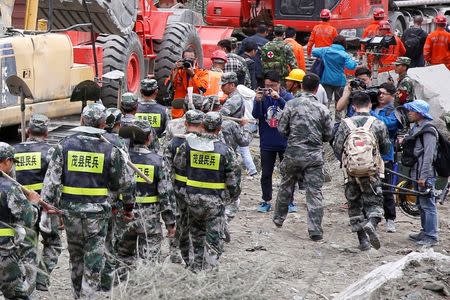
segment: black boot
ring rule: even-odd
[[[376,228],[381,219],[382,218],[369,218],[368,222],[364,226],[363,228],[365,232],[368,236],[371,244],[375,249],[379,249],[381,247],[380,242],[378,235],[376,231]]]
[[[366,251],[370,249],[371,247],[367,235],[364,230],[361,230],[357,232],[358,242],[359,240],[359,246],[358,248],[362,251]]]

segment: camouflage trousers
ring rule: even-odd
[[[349,177],[348,181],[345,185],[345,196],[348,202],[348,212],[353,233],[362,229],[367,218],[382,218],[384,213],[383,204],[383,197],[382,193],[381,182],[379,178],[375,178],[369,179],[369,177],[359,178],[359,183],[355,178]]]
[[[26,228],[26,236],[24,240],[20,244],[19,256],[21,257],[21,260],[25,269],[25,273],[29,287],[29,295],[35,290],[36,284],[36,279],[38,266],[37,249],[37,236],[36,232],[32,229]]]
[[[105,216],[94,218],[82,218],[69,215],[64,215],[64,221],[70,258],[71,270],[71,278],[75,296],[77,298],[81,297],[86,298],[91,298],[100,286],[101,272],[104,266],[105,241],[107,232],[108,220]]]
[[[182,258],[186,265],[190,265],[191,240],[190,238],[188,224],[189,217],[188,212],[188,206],[185,199],[185,190],[184,189],[175,192],[177,207],[177,217],[175,238],[173,240],[176,246],[180,250]]]
[[[33,290],[28,279],[24,261],[20,256],[20,252],[18,248],[7,250],[0,250],[0,290],[3,294],[6,299],[26,299],[30,295]]]
[[[294,192],[295,186],[298,181],[302,181],[306,192],[307,217],[308,231],[310,236],[320,236],[324,233],[321,225],[323,216],[323,197],[321,189],[323,185],[324,181],[323,162],[297,161],[285,156],[280,165],[279,169],[282,177],[278,192],[274,215],[273,219],[279,223],[283,223],[286,218],[288,213],[288,206]]]
[[[188,225],[193,247],[194,259],[190,267],[194,270],[206,269],[218,267],[218,260],[223,251],[223,226],[225,209],[221,199],[208,195],[193,194],[188,196]]]
[[[131,265],[137,255],[141,258],[149,260],[153,260],[157,261],[159,258],[162,240],[163,239],[162,230],[160,219],[160,215],[154,204],[148,204],[144,205],[139,205],[134,211],[135,218],[131,223],[123,224],[125,227],[120,234],[118,232],[117,251],[120,260],[125,262],[127,265]]]
[[[113,276],[116,269],[117,262],[116,257],[116,236],[117,224],[116,215],[112,215],[108,220],[107,232],[105,242],[105,262],[104,267],[101,274],[101,286],[102,290],[107,291],[111,289],[113,281]]]

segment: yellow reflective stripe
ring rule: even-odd
[[[6,237],[7,236],[14,236],[15,234],[15,230],[10,228],[3,228],[1,229],[0,230],[0,236]]]
[[[62,193],[74,195],[87,196],[107,196],[108,194],[108,189],[106,188],[87,188],[75,187],[63,186]]]
[[[137,198],[136,196],[136,203],[155,203],[159,201],[158,196],[146,196],[148,197],[141,196],[143,197],[138,196]]]
[[[14,156],[17,161],[15,165],[15,170],[17,171],[32,170],[41,169],[41,152],[27,152],[23,153],[16,153]]]
[[[225,183],[216,183],[204,182],[187,179],[186,185],[199,188],[216,189],[225,189],[226,187]]]
[[[182,182],[187,182],[187,178],[186,176],[178,175],[180,174],[175,174],[175,180]]]
[[[37,190],[41,190],[43,187],[43,183],[35,183],[37,184],[24,185],[25,188],[31,190],[35,191]]]

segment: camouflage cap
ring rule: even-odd
[[[200,111],[195,109],[196,110],[190,110],[186,112],[185,117],[187,123],[192,124],[201,124],[203,121],[205,115],[204,113]]]
[[[98,127],[102,122],[106,120],[106,109],[102,104],[98,103],[91,103],[93,104],[88,104],[83,110],[81,115],[85,126],[87,126]]]
[[[404,65],[409,66],[411,63],[411,59],[408,57],[398,57],[396,61],[393,63],[396,65]]]
[[[195,94],[192,95],[194,108],[198,110],[201,110],[203,104],[204,98],[202,95],[193,93]],[[185,106],[189,109],[189,100],[187,94],[184,101]]]
[[[202,106],[202,110],[203,112],[207,112],[211,111],[220,106],[220,101],[218,97],[219,96],[209,95],[211,96],[204,97],[203,105]]]
[[[148,139],[149,134],[154,135],[154,130],[151,125],[147,120],[135,119],[133,122],[121,127],[119,131],[119,135],[123,138],[130,139],[133,143],[138,144],[144,144]]]
[[[219,84],[222,85],[229,83],[236,83],[237,85],[238,81],[237,74],[234,72],[227,72],[222,74],[221,81]]]
[[[106,129],[111,129],[120,121],[122,117],[122,113],[119,109],[115,108],[108,108],[106,111]]]
[[[15,160],[13,161],[17,161],[14,159],[15,149],[15,148],[8,144],[3,142],[0,142],[0,161],[2,161],[10,158]]]
[[[32,132],[39,133],[45,133],[48,131],[49,119],[48,117],[42,114],[33,114],[30,119],[28,126],[28,127]]]
[[[138,106],[138,98],[135,94],[128,92],[122,95],[121,107],[127,109],[132,109]]]
[[[209,112],[207,113],[206,113],[204,118],[203,120],[203,124],[206,130],[209,131],[213,131],[220,127],[222,123],[222,116],[220,113],[216,112]]]
[[[156,80],[154,79],[149,79],[147,78],[141,81],[141,90],[146,91],[155,91],[157,88],[158,90],[158,84]]]

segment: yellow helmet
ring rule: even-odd
[[[306,74],[302,69],[292,69],[289,74],[285,79],[288,80],[300,82],[302,82],[303,78]]]

